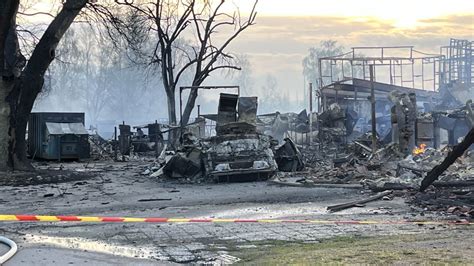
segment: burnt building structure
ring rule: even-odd
[[[399,93],[401,97],[412,95],[416,100],[414,112],[418,115],[423,113],[434,112],[432,116],[423,116],[415,122],[412,145],[424,143],[430,146],[440,146],[443,138],[442,130],[448,131],[447,144],[455,144],[457,137],[465,134],[468,128],[462,118],[456,118],[446,110],[463,108],[465,101],[472,98],[473,91],[472,86],[474,80],[472,73],[474,67],[472,63],[473,56],[472,41],[451,39],[449,45],[442,47],[439,54],[429,54],[418,51],[412,46],[354,47],[350,52],[340,55],[319,58],[319,76],[317,93],[318,111],[322,113],[330,108],[331,104],[337,104],[342,108],[357,113],[360,124],[367,127],[358,129],[363,132],[370,130],[371,110],[371,92],[374,91],[377,132],[388,132],[388,127],[392,132],[393,140],[399,137],[393,131],[393,109],[396,102],[389,100],[391,93],[395,91]],[[369,67],[373,67],[372,78],[370,74]]]
[[[384,104],[389,104],[388,95],[392,90],[397,90],[403,93],[416,93],[419,102],[432,103],[438,95],[439,85],[443,81],[440,73],[444,73],[443,56],[423,53],[415,50],[413,46],[388,46],[384,47],[355,47],[349,52],[341,55],[319,58],[318,104],[319,112],[326,110],[330,104],[335,103],[351,108],[358,113],[360,117],[369,117],[370,113],[367,108],[371,91],[371,85],[369,71],[370,66],[374,67],[373,77],[375,96],[379,106],[377,109],[383,109]]]

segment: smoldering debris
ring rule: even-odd
[[[330,84],[321,84],[317,91],[319,111],[305,110],[298,112],[258,114],[258,97],[242,97],[238,94],[221,93],[215,114],[201,114],[192,122],[185,125],[158,123],[131,125],[124,122],[116,126],[113,140],[105,140],[95,134],[89,134],[91,156],[96,160],[111,160],[132,163],[139,161],[147,163],[136,172],[143,178],[193,183],[210,182],[242,182],[264,180],[280,185],[313,187],[317,186],[340,187],[364,190],[385,195],[386,191],[395,191],[419,206],[472,215],[474,172],[473,130],[474,122],[472,95],[474,88],[471,82],[450,80],[440,81],[439,90],[426,90],[400,85],[371,81],[365,75],[363,79],[353,77],[335,81]],[[360,205],[360,202],[352,202],[348,206]]]
[[[327,111],[311,116],[305,111],[298,113],[276,113],[257,116],[257,98],[241,98],[228,94],[222,95],[217,114],[203,115],[183,128],[161,124],[153,130],[154,136],[150,135],[151,124],[143,126],[128,126],[124,124],[119,126],[120,135],[113,140],[106,141],[94,135],[90,136],[92,155],[102,160],[109,159],[132,162],[138,160],[150,161],[149,166],[140,170],[142,176],[164,181],[168,179],[191,183],[214,182],[243,182],[269,179],[272,184],[310,187],[323,186],[367,190],[377,193],[395,191],[417,205],[432,209],[447,210],[464,215],[471,214],[472,187],[474,183],[474,151],[466,147],[429,188],[426,194],[420,195],[418,191],[427,175],[447,158],[465,138],[472,127],[472,103],[449,110],[439,111],[439,107],[429,112],[416,111],[417,98],[409,94],[392,92],[388,96],[394,104],[390,115],[379,118],[377,123],[388,123],[390,129],[376,132],[374,140],[370,127],[361,123],[360,114],[350,112],[345,104],[331,104]],[[207,122],[215,126],[215,135],[208,135]],[[171,142],[169,138],[174,135],[178,142]],[[362,123],[371,124],[370,119]],[[360,204],[355,203],[348,207]]]

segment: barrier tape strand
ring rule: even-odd
[[[0,222],[79,222],[102,223],[289,223],[312,224],[329,224],[342,225],[346,224],[351,225],[372,225],[376,224],[383,225],[410,225],[408,224],[417,225],[473,225],[474,223],[466,220],[441,220],[437,221],[417,220],[404,220],[388,221],[366,220],[311,220],[313,219],[301,220],[273,219],[223,219],[215,218],[207,219],[185,218],[169,218],[151,217],[147,218],[125,217],[91,216],[59,216],[37,215],[0,215]]]

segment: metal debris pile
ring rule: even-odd
[[[471,188],[474,186],[474,182],[471,181],[470,187],[438,187],[425,193],[417,193],[411,196],[409,200],[412,204],[419,206],[425,210],[434,211],[440,211],[450,215],[453,215],[461,217],[472,218],[474,217],[474,190]]]
[[[115,155],[114,149],[115,145],[113,140],[106,140],[99,135],[100,134],[95,133],[95,134],[89,134],[90,154],[92,159],[97,160],[110,159],[114,159],[114,153]]]
[[[412,202],[425,208],[441,210],[466,216],[472,216],[474,197],[472,189],[474,185],[474,152],[472,144],[474,140],[472,106],[472,102],[468,101],[465,106],[442,112],[437,111],[421,113],[415,112],[416,96],[393,93],[389,94],[396,107],[392,109],[392,128],[389,136],[381,136],[378,132],[374,143],[370,133],[361,134],[357,137],[347,137],[338,138],[336,134],[327,135],[328,130],[323,131],[320,124],[318,137],[312,145],[299,145],[306,167],[302,172],[278,173],[274,179],[274,183],[300,186],[339,185],[343,187],[366,188],[374,192],[393,191],[404,191],[413,198]],[[337,123],[326,123],[327,129],[348,129],[344,120]],[[416,193],[429,187],[428,192],[424,194]],[[328,111],[338,110],[337,105]]]
[[[220,182],[225,181],[239,182],[268,179],[277,171],[298,171],[303,169],[304,165],[303,158],[296,145],[291,139],[286,138],[280,143],[271,136],[257,131],[257,97],[240,97],[230,94],[221,94],[219,105],[219,111],[216,116],[216,136],[199,138],[189,130],[182,133],[180,147],[174,151],[168,151],[164,149],[158,159],[150,169],[145,170],[144,174],[149,174],[153,177],[159,177],[178,178],[193,182],[212,181]]]

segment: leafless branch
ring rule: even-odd
[[[152,0],[144,1],[122,0],[114,0],[115,5],[126,8],[116,12],[104,6],[97,4],[90,5],[91,10],[97,14],[97,19],[103,23],[108,35],[112,37],[118,45],[125,45],[125,49],[132,51],[149,68],[159,69],[163,84],[168,96],[168,102],[172,105],[169,110],[175,109],[174,102],[176,86],[185,79],[189,79],[190,84],[198,87],[213,72],[217,70],[240,70],[234,57],[226,51],[230,44],[245,30],[255,22],[257,0],[255,1],[249,16],[245,18],[241,17],[239,10],[231,13],[224,12],[224,7],[227,1],[217,0],[214,5],[211,0],[202,2],[195,0]],[[197,91],[191,91],[185,111],[184,117],[188,116],[194,106]],[[228,34],[229,30],[233,31],[227,36],[219,36],[219,40],[224,39],[224,41],[214,42],[216,34]],[[194,40],[185,40],[189,35],[194,36]],[[176,118],[170,115],[170,122],[175,122]],[[190,73],[189,77],[184,78],[185,73]]]
[[[24,16],[36,16],[40,15],[44,16],[48,16],[52,18],[56,17],[52,14],[45,12],[38,12],[30,13],[20,12],[20,10],[17,14]]]

